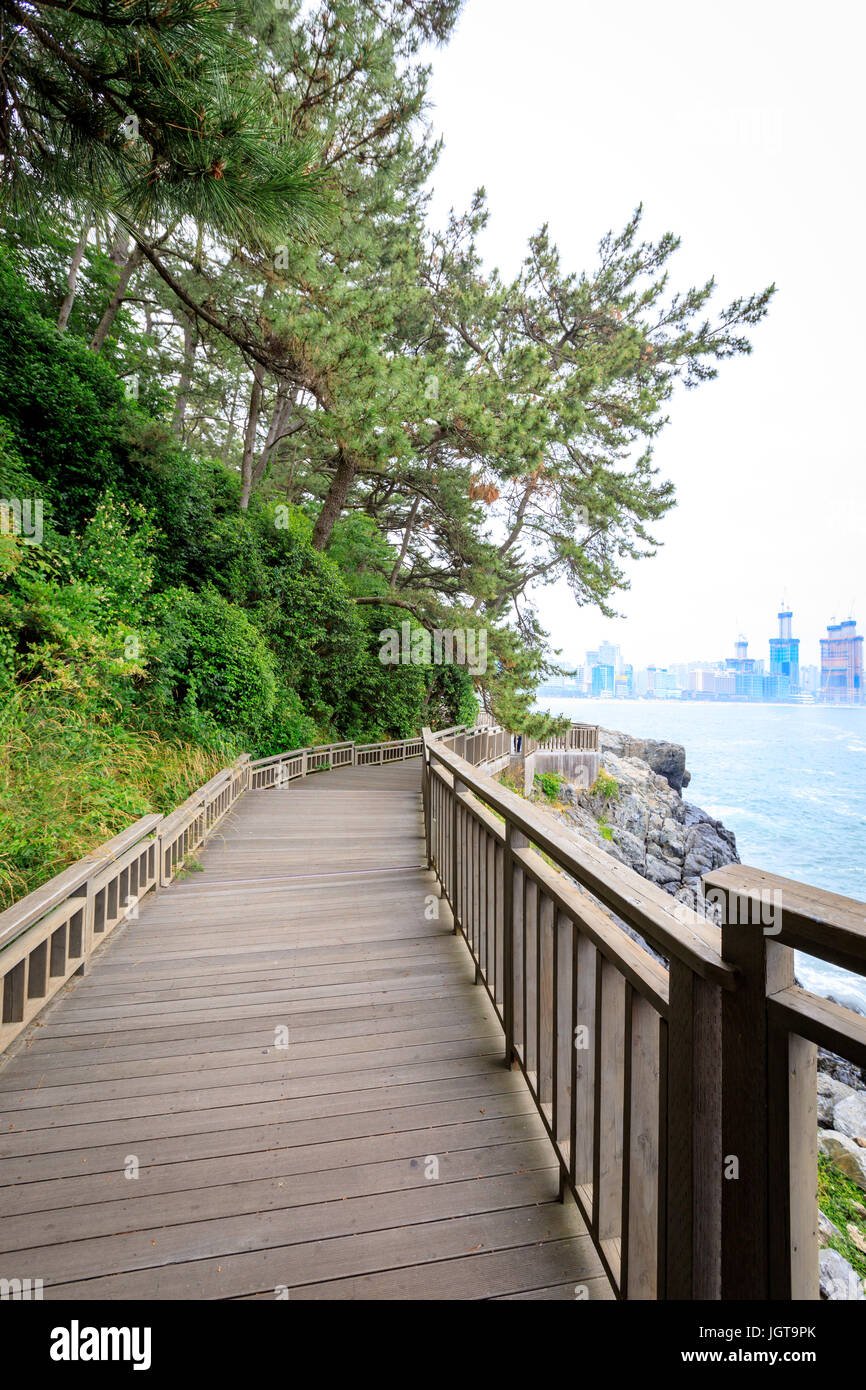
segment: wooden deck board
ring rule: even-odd
[[[503,1034],[443,903],[438,920],[428,920],[437,887],[424,866],[419,760],[317,774],[285,790],[248,793],[201,855],[201,868],[144,903],[139,919],[118,930],[87,975],[69,983],[0,1071],[0,1275],[43,1278],[46,1299],[273,1298],[278,1287],[301,1299],[550,1298],[612,1295],[574,1204],[559,1202],[556,1161],[522,1078],[502,1065]],[[438,1177],[426,1176],[430,1158],[438,1160]],[[123,1176],[132,1156],[140,1176]]]

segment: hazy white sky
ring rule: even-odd
[[[625,659],[640,664],[730,656],[739,629],[750,639],[750,655],[766,658],[782,596],[791,604],[803,662],[815,662],[826,623],[853,610],[865,629],[863,400],[866,287],[864,268],[864,5],[834,0],[819,7],[792,0],[531,0],[469,0],[455,37],[434,59],[433,122],[447,142],[435,180],[434,218],[442,221],[450,206],[464,207],[477,185],[486,186],[492,216],[483,246],[487,259],[508,275],[518,268],[528,236],[546,220],[568,266],[577,270],[594,265],[596,243],[608,228],[620,229],[640,200],[645,206],[644,233],[654,237],[669,229],[683,238],[673,271],[680,287],[716,275],[718,305],[775,281],[779,288],[767,321],[755,331],[752,356],[721,365],[717,381],[674,398],[669,425],[657,442],[655,461],[676,486],[679,505],[657,528],[661,552],[631,569],[632,588],[615,604],[624,617],[607,621],[594,609],[578,609],[566,587],[541,591],[540,614],[566,657],[579,660],[604,637],[622,644]]]

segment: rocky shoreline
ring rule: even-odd
[[[563,818],[606,852],[688,905],[695,905],[702,874],[739,860],[734,834],[721,823],[681,797],[690,780],[683,745],[653,740],[638,740],[613,730],[599,729],[599,748],[604,775],[615,780],[618,789],[615,797],[605,796],[602,781],[589,791],[565,784],[560,795],[565,807]]]
[[[565,781],[548,804],[555,817],[682,903],[695,907],[699,903],[701,875],[727,864],[740,862],[733,831],[681,796],[690,781],[684,746],[670,742],[635,738],[613,729],[598,730],[602,772],[592,788],[586,789]],[[818,1103],[819,1151],[842,1178],[863,1192],[863,1203],[848,1197],[843,1230],[822,1210],[819,1225],[821,1298],[866,1300],[862,1278],[837,1247],[866,1256],[866,1077],[859,1068],[822,1050],[819,1054]],[[620,923],[636,940],[642,940],[624,923]]]

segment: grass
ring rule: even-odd
[[[66,705],[38,702],[25,709],[19,704],[7,705],[0,720],[0,909],[5,908],[142,816],[151,812],[168,813],[230,761],[232,754],[165,737],[150,729],[134,730],[94,718],[92,709],[76,710]]]
[[[619,798],[620,789],[617,780],[602,770],[598,774],[595,781],[590,789],[590,795],[614,801]]]
[[[565,779],[561,774],[554,772],[534,773],[534,783],[540,790],[547,800],[552,802],[556,800],[561,786],[565,783]]]
[[[847,1233],[848,1223],[853,1224],[866,1238],[866,1218],[854,1209],[854,1203],[866,1207],[866,1193],[856,1184],[843,1175],[824,1155],[818,1155],[818,1203],[821,1211],[837,1226],[841,1233],[841,1239],[835,1238],[828,1243],[848,1261],[861,1277],[866,1278],[866,1255],[854,1245]]]

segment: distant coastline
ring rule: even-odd
[[[581,692],[570,686],[546,685],[537,690],[536,700],[539,705],[544,699],[573,700],[589,704],[602,704],[616,709],[644,705],[667,705],[671,706],[688,705],[710,706],[719,705],[751,708],[768,707],[847,709],[866,711],[866,704],[859,702],[835,702],[831,704],[818,700],[806,701],[794,698],[776,698],[769,700],[750,699],[734,696],[716,696],[712,698],[696,698],[692,692],[684,692],[680,695],[656,695],[650,694],[622,696],[602,696]]]

